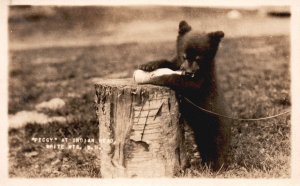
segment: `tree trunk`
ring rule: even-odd
[[[101,152],[100,153],[100,167],[102,178],[133,177],[172,177],[178,174],[186,165],[186,151],[184,145],[184,126],[180,116],[178,103],[176,97],[175,92],[165,87],[149,85],[137,85],[130,79],[102,79],[97,82],[95,86],[96,90],[96,108],[100,126],[100,131],[99,135]],[[111,144],[106,142],[110,140],[114,141]]]

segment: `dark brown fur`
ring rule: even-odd
[[[177,56],[172,60],[163,60],[153,61],[140,66],[139,68],[146,71],[152,71],[159,68],[169,68],[173,70],[182,70],[191,75],[179,76],[181,75],[168,75],[154,79],[151,84],[166,86],[175,89],[179,96],[183,96],[187,98],[197,105],[208,110],[222,114],[227,114],[223,96],[218,84],[215,71],[215,64],[214,59],[219,46],[219,44],[224,35],[223,31],[219,31],[208,33],[196,33],[191,31],[191,27],[186,21],[180,21],[177,41]],[[198,146],[203,163],[211,165],[214,170],[218,170],[222,165],[226,163],[228,150],[230,141],[231,128],[230,130],[231,121],[227,119],[206,113],[200,110],[191,104],[182,99],[180,106],[181,112],[194,131],[195,135],[195,140]]]

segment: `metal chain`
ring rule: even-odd
[[[203,108],[197,105],[187,98],[183,96],[184,99],[192,105],[196,107],[202,111],[203,111],[210,114],[226,118],[235,120],[246,121],[257,121],[270,119],[275,118],[282,115],[286,114],[290,114],[291,112],[291,110],[290,109],[284,112],[274,115],[265,117],[255,118],[236,118],[224,115],[217,113],[214,112]]]

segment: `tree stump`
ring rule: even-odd
[[[138,85],[134,83],[132,79],[102,79],[95,84],[96,94],[95,98],[97,115],[99,120],[100,128],[99,138],[100,138],[100,167],[102,178],[131,177],[173,177],[186,167],[186,151],[184,145],[184,127],[182,119],[180,118],[179,107],[174,90],[164,87],[149,85]],[[113,143],[101,143],[102,140],[112,139]]]

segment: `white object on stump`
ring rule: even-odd
[[[164,87],[149,85],[138,85],[131,79],[102,79],[95,84],[96,92],[95,100],[100,127],[100,131],[99,136],[100,140],[112,139],[113,143],[100,143],[101,148],[100,157],[100,167],[102,178],[133,177],[173,177],[181,172],[186,166],[186,151],[184,145],[184,127],[182,119],[180,117],[178,102],[174,91],[168,88]]]
[[[150,72],[147,72],[139,69],[134,71],[133,76],[134,81],[139,84],[151,83],[151,80],[154,78],[159,77],[165,75],[173,75],[171,74],[183,75],[186,73],[182,71],[174,71],[170,69],[166,68],[161,68]]]

